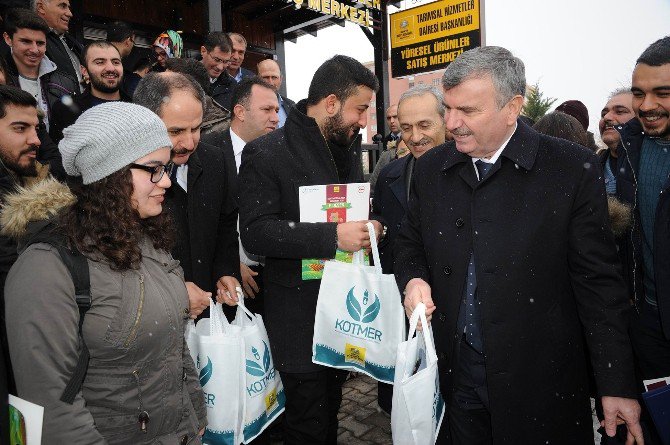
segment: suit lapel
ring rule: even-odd
[[[396,179],[389,183],[389,187],[396,198],[400,203],[405,211],[406,212],[408,211],[407,194],[406,182],[407,166],[409,160],[410,154],[404,158],[403,162],[399,162],[400,172]]]
[[[196,150],[190,157],[188,162],[187,181],[187,201],[189,233],[189,241],[192,246],[200,245],[197,238],[201,231],[196,229],[199,227],[200,216],[198,210],[198,205],[200,201],[199,179],[202,173],[202,167]],[[192,253],[192,257],[194,261],[197,256]],[[195,263],[192,267],[196,267]]]

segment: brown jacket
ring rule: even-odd
[[[57,251],[48,244],[32,244],[23,251],[8,275],[5,294],[10,351],[19,396],[44,407],[43,437],[51,444],[177,444],[186,434],[190,444],[201,443],[196,433],[207,424],[204,399],[195,368],[184,340],[184,332],[189,302],[179,263],[167,252],[155,249],[148,241],[141,245],[142,259],[139,269],[120,272],[112,270],[104,258],[97,255],[87,255],[90,274],[92,305],[84,318],[83,337],[91,356],[82,389],[71,406],[58,400],[74,369],[81,350],[78,333],[78,310],[74,297],[73,282]],[[72,198],[67,187],[49,180],[8,199],[2,215],[3,232],[19,237],[38,228],[56,209],[70,204]],[[138,417],[143,410],[149,414],[146,434],[141,432]]]

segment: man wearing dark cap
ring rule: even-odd
[[[592,132],[588,131],[589,121],[589,115],[586,107],[580,100],[567,100],[557,107],[555,111],[562,112],[571,116],[577,119],[587,133],[588,137],[588,147],[595,151],[598,149]]]

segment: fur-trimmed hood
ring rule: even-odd
[[[616,237],[619,237],[626,233],[630,228],[632,224],[632,207],[615,197],[610,195],[608,198],[608,210],[611,227],[613,232]]]
[[[74,203],[76,199],[67,186],[53,179],[49,178],[28,187],[19,187],[16,192],[6,195],[4,205],[0,211],[0,234],[6,236],[20,240],[35,229],[44,225],[64,208]]]

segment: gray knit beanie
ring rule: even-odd
[[[136,104],[120,102],[111,102],[95,106],[87,110],[70,126],[63,130],[64,137],[58,146],[66,174],[73,176],[82,176],[83,184],[90,184],[104,178],[146,155],[162,147],[172,147],[166,127],[160,118],[147,108]]]

